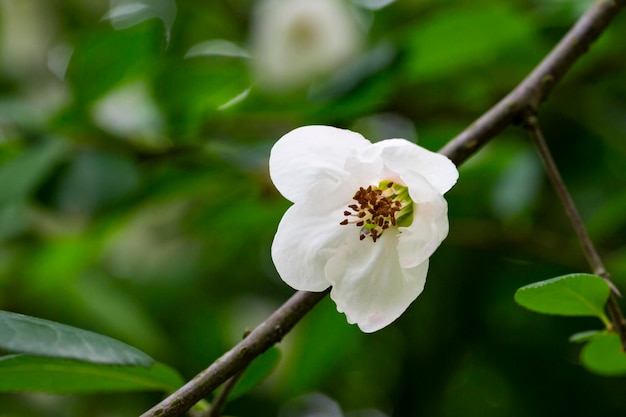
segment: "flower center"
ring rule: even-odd
[[[413,215],[413,202],[409,195],[407,187],[388,180],[383,180],[376,186],[360,187],[353,197],[357,204],[348,205],[349,210],[344,211],[345,218],[339,225],[353,224],[360,228],[360,240],[364,240],[367,236],[371,236],[374,242],[390,227],[411,225]]]

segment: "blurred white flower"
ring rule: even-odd
[[[283,136],[272,148],[269,164],[272,181],[283,196],[294,203],[287,211],[280,222],[272,247],[272,258],[282,279],[296,290],[322,291],[332,285],[330,295],[340,312],[346,313],[348,322],[355,323],[365,332],[375,332],[397,319],[423,290],[430,257],[448,233],[447,204],[442,194],[451,188],[459,176],[453,163],[442,155],[429,151],[403,139],[390,139],[372,144],[358,133],[326,126],[308,126],[296,129]]]
[[[104,130],[112,134],[144,147],[158,149],[166,146],[170,143],[163,136],[164,123],[161,113],[153,99],[147,85],[142,81],[135,81],[128,84],[123,85],[113,90],[95,102],[91,110],[94,123]]]
[[[252,63],[256,79],[262,88],[279,92],[299,87],[313,80],[336,70],[356,56],[360,50],[364,34],[353,15],[353,11],[340,0],[266,0],[256,9],[251,35],[251,42],[254,58]]]

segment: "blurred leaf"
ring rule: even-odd
[[[279,348],[273,347],[253,360],[237,383],[228,397],[230,401],[245,394],[250,390],[255,387],[268,377],[275,368],[280,360],[281,356]]]
[[[528,309],[539,313],[572,316],[597,316],[607,324],[608,320],[604,312],[604,307],[610,292],[608,285],[599,277],[589,274],[571,274],[527,285],[517,290],[515,294],[515,301]]]
[[[173,369],[161,363],[155,363],[149,367],[135,366],[114,366],[56,358],[21,355],[8,355],[0,358],[0,391],[4,392],[19,391],[30,391],[62,394],[69,393],[85,393],[148,390],[172,391],[180,387],[184,382],[180,375]]]
[[[518,154],[510,164],[505,169],[500,176],[493,189],[492,199],[494,211],[500,218],[507,219],[518,216],[534,205],[537,199],[542,179],[542,166],[538,159],[533,152],[528,150]]]
[[[102,18],[110,20],[113,27],[118,30],[127,28],[152,18],[158,18],[162,20],[165,28],[167,42],[169,43],[171,28],[175,19],[177,8],[174,0],[111,0],[111,10]]]
[[[69,166],[62,174],[59,185],[58,197],[58,205],[64,210],[92,212],[127,195],[137,187],[140,181],[140,172],[130,159],[118,154],[100,151],[98,152],[85,152],[77,154]]]
[[[617,376],[626,374],[626,353],[622,350],[619,337],[616,333],[600,333],[592,337],[590,341],[585,345],[581,353],[581,360],[584,366],[591,371],[606,376]]]
[[[24,201],[14,201],[0,206],[0,241],[14,236],[22,232],[27,227],[28,221],[26,217],[27,205]]]
[[[81,38],[75,48],[66,73],[66,78],[73,87],[76,110],[83,111],[89,108],[85,105],[98,98],[126,78],[143,76],[151,72],[151,68],[158,62],[158,53],[160,46],[156,28],[148,22],[123,31],[99,30]]]
[[[51,139],[46,142],[34,148],[28,149],[19,154],[14,158],[6,162],[0,167],[0,205],[16,200],[24,199],[37,187],[48,174],[51,169],[61,158],[64,154],[66,147],[60,140],[55,140]]]
[[[28,289],[34,292],[41,292],[51,291],[45,295],[50,295],[76,280],[84,270],[93,263],[98,253],[98,242],[85,234],[52,240],[46,244],[39,247],[31,255],[33,260],[25,267],[25,272],[30,284]]]
[[[412,78],[423,80],[438,78],[461,73],[469,67],[486,66],[497,58],[499,52],[531,41],[532,25],[519,13],[506,3],[490,4],[489,7],[477,7],[473,5],[469,8],[448,9],[431,16],[425,21],[414,25],[409,35],[409,72]]]
[[[396,1],[394,0],[351,0],[354,4],[360,7],[371,10],[378,10],[383,8]]]
[[[75,297],[70,300],[74,314],[79,314],[89,323],[98,324],[98,328],[113,336],[121,338],[137,347],[155,353],[167,345],[166,339],[159,327],[155,322],[155,318],[145,311],[145,306],[137,302],[137,300],[117,285],[115,281],[99,273],[94,272],[83,275],[70,290]]]
[[[226,40],[219,39],[215,39],[199,43],[191,47],[184,57],[187,58],[202,56],[209,56],[213,55],[229,57],[250,58],[250,55],[248,51],[234,43]]]
[[[0,348],[12,352],[24,353],[43,356],[73,359],[97,363],[124,365],[133,365],[150,366],[154,361],[148,355],[133,347],[119,341],[106,336],[47,320],[5,311],[0,311]]]
[[[600,333],[602,331],[595,330],[591,330],[589,331],[585,331],[576,333],[570,336],[568,340],[573,343],[578,343],[585,342],[591,339],[596,335]]]
[[[245,90],[249,88],[250,84],[247,63],[242,60],[215,56],[199,59],[189,59],[182,62],[173,60],[163,67],[163,72],[154,80],[155,86],[154,90],[156,98],[163,106],[164,111],[170,130],[169,135],[176,144],[187,141],[204,142],[206,138],[198,135],[203,124],[220,114],[219,108]]]

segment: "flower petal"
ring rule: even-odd
[[[358,230],[352,227],[342,226],[338,223],[344,218],[343,211],[350,197],[345,197],[346,187],[342,184],[334,190],[327,190],[323,184],[319,184],[309,191],[307,198],[296,203],[287,210],[280,222],[271,249],[272,259],[279,274],[284,281],[294,289],[308,291],[322,291],[330,285],[324,275],[324,268],[329,258],[333,255],[335,248],[348,239],[358,240]]]
[[[293,202],[303,199],[311,187],[320,181],[329,181],[330,184],[339,182],[350,174],[345,168],[346,159],[372,144],[357,133],[328,126],[305,126],[293,130],[285,135],[273,146],[269,160],[270,176],[277,189],[284,197]]]
[[[456,182],[458,178],[458,172],[455,165],[446,157],[442,155],[428,150],[412,143],[404,139],[387,139],[374,144],[364,152],[378,154],[381,156],[386,167],[391,171],[398,174],[402,174],[406,172],[413,172],[418,173],[424,177],[438,192],[442,194],[449,190]]]
[[[397,233],[385,232],[375,243],[371,239],[348,241],[337,249],[326,265],[325,271],[327,278],[333,286],[330,296],[335,301],[338,311],[346,313],[348,323],[356,323],[363,332],[374,332],[388,325],[400,316],[422,291],[424,287],[428,268],[428,260],[413,268],[402,268],[395,250],[398,239]]]
[[[406,172],[401,178],[409,188],[409,193],[414,204],[413,220],[409,227],[399,227],[400,235],[397,250],[401,265],[405,268],[412,268],[422,263],[431,256],[448,234],[449,227],[447,215],[447,201],[431,185],[424,177],[413,172]]]

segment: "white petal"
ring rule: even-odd
[[[327,278],[333,286],[331,292],[331,298],[335,301],[338,311],[346,313],[348,322],[357,324],[361,330],[368,333],[376,331],[388,325],[400,316],[422,291],[424,287],[428,268],[428,260],[413,268],[402,268],[395,250],[398,240],[397,233],[387,231],[375,242],[368,238],[362,241],[350,240],[340,247],[328,261],[325,270]]]
[[[286,134],[273,146],[269,160],[270,176],[277,189],[284,197],[293,202],[303,199],[311,188],[319,181],[329,181],[329,184],[340,182],[351,174],[345,170],[345,164],[347,159],[371,144],[358,133],[327,126],[304,126],[296,129]]]
[[[282,279],[294,289],[306,291],[322,291],[330,285],[324,274],[324,268],[328,260],[333,254],[336,248],[348,239],[358,240],[359,231],[356,227],[348,225],[344,226],[338,224],[344,219],[343,212],[349,201],[351,196],[346,194],[347,188],[341,186],[333,190],[327,190],[322,183],[309,191],[307,198],[296,203],[289,208],[281,220],[273,242],[271,251],[273,260],[277,270]]]
[[[447,203],[442,195],[438,193],[425,178],[418,174],[406,171],[401,180],[409,187],[409,193],[414,203],[413,221],[410,226],[399,228],[400,234],[397,249],[401,265],[406,268],[415,267],[430,257],[447,235],[449,228],[447,214]]]
[[[398,174],[402,174],[407,171],[417,173],[423,176],[438,192],[442,194],[449,190],[456,182],[458,178],[458,172],[455,165],[446,157],[442,155],[428,150],[412,143],[404,139],[390,139],[378,142],[365,151],[367,153],[379,154],[382,158],[385,165],[390,171]]]

